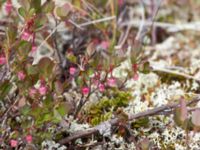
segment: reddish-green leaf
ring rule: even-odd
[[[188,112],[185,100],[182,98],[180,100],[180,119],[183,123],[187,118],[188,116]]]
[[[192,114],[192,122],[195,126],[200,127],[200,109],[196,109]]]
[[[53,72],[54,65],[53,61],[49,58],[47,57],[42,58],[39,62],[38,67],[39,65],[40,73],[45,77],[50,77],[52,74],[52,70]]]

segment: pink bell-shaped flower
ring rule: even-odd
[[[4,56],[0,56],[0,65],[6,64],[6,58]]]
[[[22,34],[21,39],[27,41],[29,41],[32,35],[30,32],[24,31]]]
[[[29,143],[29,145],[32,141],[32,136],[31,135],[27,135],[26,138],[27,143]]]
[[[7,14],[10,14],[12,10],[13,6],[11,0],[7,0],[6,4],[5,5],[5,10]]]
[[[14,139],[10,140],[10,143],[11,147],[14,147],[12,148],[17,147],[18,143],[18,141],[16,140],[12,140]]]
[[[87,87],[83,87],[82,90],[82,94],[84,95],[88,95],[90,91],[91,90]]]
[[[104,92],[105,91],[105,87],[104,84],[100,83],[98,87],[100,92]]]
[[[23,71],[19,71],[17,74],[19,80],[22,80],[20,81],[24,80],[26,76],[24,72]]]
[[[74,75],[76,72],[76,68],[74,67],[70,67],[69,70],[70,75]]]
[[[38,90],[41,96],[42,95],[43,96],[47,94],[47,87],[43,85],[41,86],[40,86]]]
[[[116,79],[113,77],[111,77],[107,79],[107,82],[108,86],[112,87],[116,86]]]

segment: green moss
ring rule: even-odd
[[[87,110],[87,114],[86,114],[88,117],[89,123],[93,124],[91,125],[96,125],[111,118],[112,114],[119,108],[124,107],[126,107],[131,99],[131,94],[129,92],[119,91],[115,91],[115,92],[112,97],[113,98],[103,98],[99,100],[100,101],[89,106]]]

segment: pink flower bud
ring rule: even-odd
[[[5,10],[7,14],[10,14],[12,10],[13,6],[11,0],[7,0],[6,4],[5,5]]]
[[[121,7],[122,7],[123,3],[124,5],[124,0],[118,0],[118,6]]]
[[[17,140],[10,140],[10,143],[11,147],[17,147],[18,143]]]
[[[134,73],[133,79],[136,81],[139,79],[139,74],[138,73]]]
[[[29,95],[30,97],[34,97],[37,93],[37,89],[36,89],[33,87],[34,88],[30,88],[29,91]]]
[[[32,53],[36,52],[37,48],[37,46],[33,45],[31,51]]]
[[[107,82],[108,86],[112,87],[116,86],[116,79],[113,77],[109,78],[108,77]]]
[[[6,58],[4,56],[0,56],[0,65],[6,64]]]
[[[134,72],[136,72],[138,69],[138,64],[133,64],[132,67]]]
[[[22,40],[29,41],[31,36],[31,33],[26,31],[24,31],[21,37]]]
[[[74,75],[76,72],[76,68],[74,67],[70,67],[69,70],[70,75]]]
[[[46,95],[47,93],[47,87],[43,85],[42,86],[41,85],[39,89],[38,89],[40,94],[42,95]]]
[[[98,86],[99,82],[99,80],[93,78],[92,81],[92,83],[96,86]]]
[[[29,143],[29,145],[32,141],[32,136],[31,135],[27,135],[26,138],[27,143]]]
[[[98,87],[100,92],[104,92],[105,91],[105,87],[104,84],[100,83]]]
[[[19,71],[17,74],[19,80],[24,80],[26,76],[24,72],[23,71]]]
[[[105,48],[105,50],[109,48],[110,43],[107,41],[102,41],[100,45],[104,50]]]
[[[88,87],[83,87],[82,90],[82,94],[84,95],[88,95],[90,91]]]

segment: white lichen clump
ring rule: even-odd
[[[73,133],[77,131],[80,131],[88,129],[90,127],[89,124],[79,124],[75,121],[77,120],[73,120],[70,125],[69,129],[68,130],[69,133]]]
[[[59,150],[68,150],[66,149],[68,148],[63,145],[59,145],[61,144],[54,142],[56,141],[45,140],[47,141],[43,141],[42,144],[42,150],[56,150],[54,149]]]
[[[181,87],[181,84],[178,82],[174,82],[173,84],[169,85],[164,84],[160,87],[156,88],[155,92],[153,92],[152,96],[151,94],[151,98],[153,105],[154,106],[156,107],[161,106],[167,104],[169,101],[181,96],[183,96],[185,92],[184,91]]]

